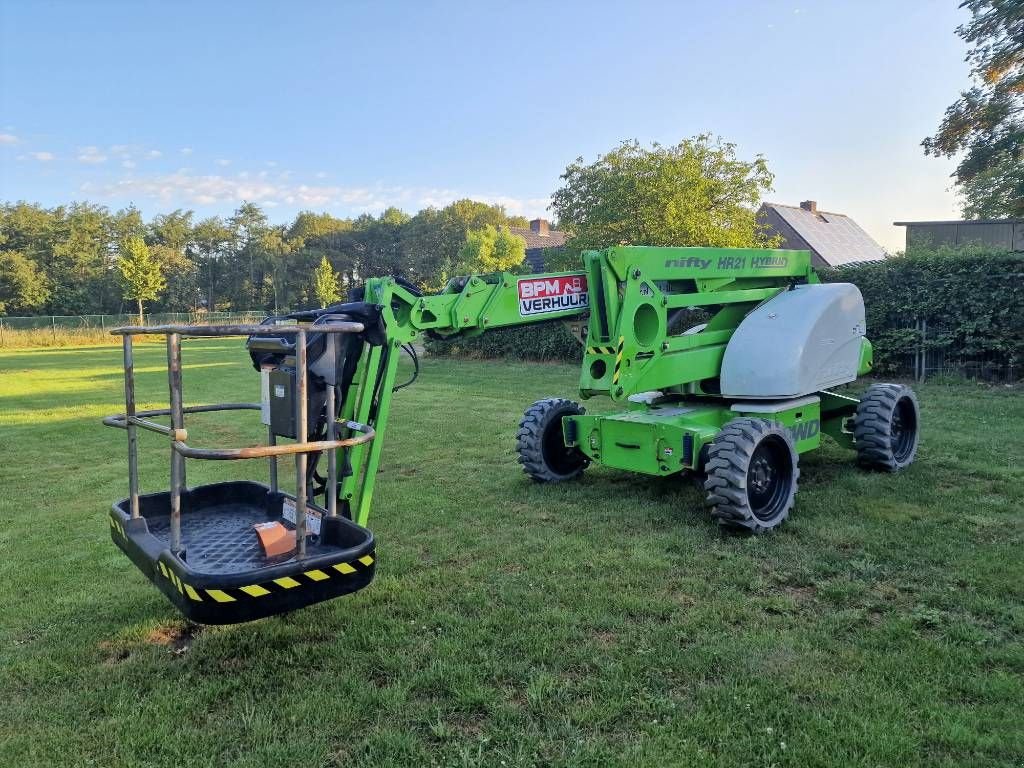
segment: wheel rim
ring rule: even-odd
[[[747,474],[747,491],[750,508],[756,518],[763,521],[770,521],[783,510],[791,489],[793,464],[791,454],[784,440],[776,435],[770,435],[756,447],[749,464]]]
[[[890,434],[892,454],[898,463],[906,462],[910,457],[914,448],[917,428],[916,417],[916,410],[912,401],[908,397],[903,397],[898,401],[893,413]]]
[[[581,455],[575,449],[565,446],[561,425],[561,415],[550,421],[544,431],[542,442],[542,450],[544,462],[555,473],[561,475],[570,475],[582,465]]]

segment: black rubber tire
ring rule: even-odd
[[[541,483],[561,482],[578,478],[590,462],[590,458],[577,449],[565,447],[562,430],[562,420],[565,416],[585,414],[585,409],[577,403],[564,398],[549,398],[535,402],[526,410],[520,423],[517,435],[517,452],[525,473],[535,481]]]
[[[918,401],[912,389],[904,385],[883,383],[870,386],[861,397],[854,418],[854,438],[859,465],[866,468],[890,472],[896,472],[910,465],[915,458],[919,440],[920,412]]]
[[[710,445],[705,469],[706,477],[704,488],[708,493],[707,502],[712,508],[711,514],[722,526],[760,533],[777,528],[788,516],[794,505],[799,475],[798,456],[791,436],[784,426],[764,419],[743,417],[734,419],[725,425]]]

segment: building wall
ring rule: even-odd
[[[907,224],[906,242],[908,247],[915,245],[928,246],[957,246],[973,244],[1014,251],[1024,251],[1024,221],[1015,221],[1010,220],[989,222],[957,222],[913,223]]]

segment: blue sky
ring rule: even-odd
[[[707,130],[737,144],[742,157],[764,153],[776,177],[772,201],[790,203],[816,198],[821,208],[850,214],[889,250],[902,247],[904,230],[890,226],[893,220],[951,217],[958,212],[949,177],[954,162],[923,157],[919,144],[968,80],[963,47],[953,30],[966,16],[954,0],[803,0],[748,2],[202,2],[60,2],[0,0],[0,199],[59,203],[82,198],[119,208],[133,201],[148,216],[183,206],[204,215],[230,212],[243,198],[261,203],[276,222],[307,208],[348,216],[395,204],[409,211],[467,196],[503,203],[512,213],[542,216],[562,170],[578,155],[590,159],[627,138],[668,143]]]

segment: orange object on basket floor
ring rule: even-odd
[[[296,532],[287,528],[279,522],[267,522],[253,525],[266,557],[273,557],[293,552],[296,547]]]

